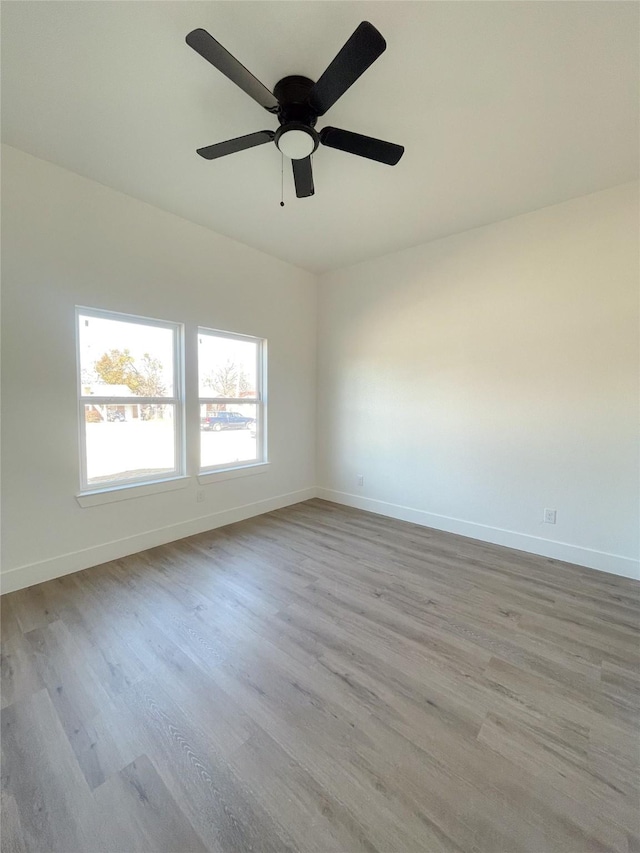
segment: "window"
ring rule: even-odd
[[[77,308],[78,372],[81,460],[81,492],[152,482],[184,475],[183,421],[184,413],[182,371],[182,327],[178,324],[90,309]]]
[[[198,332],[198,355],[200,422],[200,470],[205,472],[250,465],[265,462],[264,369],[266,341],[260,339],[200,328]]]
[[[181,324],[87,308],[77,308],[78,393],[80,425],[81,489],[78,501],[85,506],[139,495],[139,490],[118,493],[125,486],[145,486],[144,492],[178,488],[185,483],[186,440],[198,434],[198,424],[186,434],[183,371],[183,328]],[[266,470],[265,368],[266,341],[253,337],[199,328],[198,341],[200,473],[206,480],[241,476]]]

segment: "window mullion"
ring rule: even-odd
[[[199,397],[199,401],[201,405],[210,404],[226,404],[243,405],[248,404],[255,405],[260,403],[260,396],[254,397],[233,398],[225,397],[221,398],[211,397]]]
[[[179,398],[173,397],[114,397],[92,396],[82,396],[79,401],[85,405],[179,405],[180,401]]]

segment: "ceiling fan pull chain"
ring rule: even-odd
[[[280,207],[284,207],[283,193],[284,179],[283,174],[284,176],[284,154],[281,153],[281,198]]]

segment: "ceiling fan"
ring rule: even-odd
[[[402,146],[334,127],[325,127],[318,133],[315,129],[316,123],[386,49],[386,42],[373,25],[365,21],[360,24],[329,65],[317,82],[300,75],[286,76],[276,84],[272,93],[204,29],[195,29],[186,36],[187,44],[269,112],[277,116],[280,126],[276,131],[264,130],[198,149],[197,153],[205,159],[211,160],[273,141],[281,152],[292,160],[296,196],[300,198],[312,196],[314,191],[311,156],[320,144],[393,166],[401,159],[404,150]]]

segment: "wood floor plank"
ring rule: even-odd
[[[95,593],[94,581],[108,581],[111,567],[96,567],[40,585],[45,597],[54,603],[55,608],[71,635],[78,655],[87,662],[99,680],[105,692],[114,698],[149,673],[132,649],[123,642],[113,628],[118,609],[109,607],[107,592],[103,598]],[[121,599],[127,596],[121,594]]]
[[[2,709],[21,699],[29,696],[44,687],[41,676],[38,671],[30,645],[21,631],[13,610],[11,596],[3,596],[2,601],[0,666],[1,678],[1,687],[0,696]]]
[[[353,853],[376,853],[380,849],[373,843],[371,830],[356,818],[345,803],[341,802],[330,790],[325,788],[263,730],[259,731],[231,756],[231,764],[237,773],[248,780],[259,801],[277,823],[285,822],[296,843],[296,849],[317,853],[342,853],[347,850]]]
[[[94,817],[89,790],[47,691],[44,689],[2,710],[2,789],[14,799],[17,807],[24,846],[30,851],[54,851],[58,853],[84,853],[91,848],[94,832],[93,821]]]
[[[141,742],[168,789],[200,837],[204,839],[211,850],[228,852],[240,850],[291,853],[295,849],[287,838],[282,836],[264,811],[251,796],[245,782],[234,776],[224,755],[219,753],[204,731],[175,703],[169,693],[152,677],[133,686],[122,699],[129,709],[131,724],[139,729]]]
[[[21,631],[25,633],[31,630],[43,627],[58,619],[58,614],[49,604],[43,592],[42,585],[21,590],[11,594],[10,605]]]
[[[0,795],[0,849],[5,853],[26,853],[24,834],[21,827],[19,814],[15,798],[3,790]]]
[[[589,733],[588,763],[593,774],[604,779],[613,787],[626,793],[632,803],[640,805],[640,739],[637,726],[603,716],[595,721]]]
[[[562,740],[558,745],[546,730],[524,725],[509,719],[489,714],[478,735],[479,741],[509,760],[516,766],[527,767],[530,772],[556,789],[572,791],[575,798],[586,808],[596,812],[602,807],[613,821],[623,827],[636,832],[640,830],[640,813],[633,803],[622,791],[591,772],[586,761],[587,752],[577,754],[577,761]]]
[[[181,853],[207,853],[208,848],[198,836],[172,797],[147,756],[141,755],[98,789],[93,796],[104,823],[100,836],[104,845],[94,848],[101,853],[113,853],[120,850],[129,853],[148,853],[159,850],[174,851]]]
[[[640,849],[640,583],[313,499],[2,597],[2,853],[172,853],[207,850],[218,853],[632,853]]]

